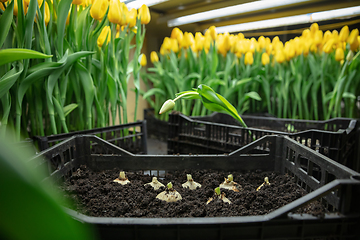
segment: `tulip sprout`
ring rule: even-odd
[[[129,178],[126,178],[125,173],[124,171],[121,171],[118,178],[115,179],[114,182],[121,183],[119,184],[125,185],[131,182],[127,179]]]
[[[221,193],[220,187],[218,187],[214,189],[215,195],[215,197],[216,197],[222,200],[223,202],[231,204],[231,201],[229,199],[225,197],[225,193]],[[206,204],[209,204],[214,198],[209,198],[209,199]]]
[[[247,126],[243,120],[238,113],[235,107],[230,103],[222,96],[218,94],[210,87],[204,84],[200,84],[197,89],[195,89],[178,93],[175,99],[170,99],[165,102],[162,106],[159,113],[160,114],[164,113],[173,109],[177,100],[181,98],[186,99],[201,99],[205,107],[210,110],[213,111],[225,113],[230,115],[240,122],[243,127],[247,128]]]
[[[157,177],[153,177],[151,182],[149,183],[144,184],[144,186],[149,185],[153,187],[155,191],[156,190],[157,190],[161,187],[165,187],[164,185],[157,180]]]
[[[183,188],[189,188],[190,190],[194,190],[199,187],[200,188],[201,188],[201,184],[198,183],[194,181],[191,175],[192,174],[187,174],[187,183],[186,181],[183,185],[182,183]]]
[[[241,186],[237,183],[233,181],[233,175],[231,174],[227,176],[229,177],[227,179],[226,177],[224,181],[221,185],[220,183],[220,188],[231,190],[237,192],[239,192],[239,188],[241,188]]]
[[[175,202],[182,199],[181,195],[174,189],[173,190],[173,186],[171,182],[170,181],[167,185],[167,190],[164,191],[158,194],[156,197],[157,198],[164,201],[169,202]]]
[[[265,177],[264,179],[264,183],[261,184],[256,190],[256,191],[260,190],[263,186],[267,185],[271,185],[270,184],[268,177]]]

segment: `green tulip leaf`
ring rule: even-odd
[[[143,99],[146,99],[150,97],[151,96],[159,94],[163,96],[167,96],[166,95],[163,89],[157,88],[151,88],[151,89],[144,93],[143,95]]]
[[[10,89],[15,83],[23,71],[23,65],[20,63],[19,62],[20,67],[19,69],[13,68],[0,78],[0,98],[2,98]]]
[[[66,106],[64,106],[63,110],[65,118],[68,114],[69,114],[75,109],[78,107],[78,104],[73,103],[71,104],[70,104]]]
[[[48,58],[52,57],[52,55],[48,55],[32,50],[28,49],[16,48],[13,48],[9,49],[4,49],[0,50],[0,66],[5,64],[24,59],[41,59]]]
[[[4,43],[6,38],[8,35],[9,29],[10,29],[13,17],[13,12],[14,4],[15,0],[11,1],[0,18],[0,27],[1,25],[0,32],[0,49]],[[0,59],[4,59],[2,58],[0,57]]]

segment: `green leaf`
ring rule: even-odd
[[[13,68],[0,78],[0,98],[2,98],[10,89],[15,83],[16,81],[19,77],[23,70],[23,65],[20,63],[19,62],[20,67],[19,69]]]
[[[58,48],[57,51],[59,52],[60,56],[63,56],[63,43],[64,39],[65,31],[66,20],[69,12],[72,1],[73,0],[61,0],[58,5],[57,20],[57,44]]]
[[[64,111],[58,100],[54,97],[52,97],[55,109],[60,119],[60,120],[64,121],[65,119]]]
[[[143,95],[143,99],[146,99],[153,95],[159,94],[163,96],[167,96],[166,95],[163,89],[157,88],[151,88],[151,89],[144,93]]]
[[[71,218],[64,210],[62,206],[65,202],[61,195],[55,190],[56,186],[51,181],[42,181],[46,176],[46,169],[39,163],[44,159],[31,159],[31,153],[17,149],[16,145],[10,144],[6,141],[0,138],[0,181],[7,184],[1,184],[0,212],[1,212],[0,224],[1,228],[1,236],[10,239],[26,239],[30,240],[43,239],[76,239],[81,240],[90,239],[95,239],[94,233],[90,227]],[[25,231],[18,231],[22,229]]]
[[[262,99],[258,93],[253,91],[246,93],[245,96],[246,98],[250,98],[258,101],[261,101]]]
[[[1,25],[0,32],[0,49],[4,43],[6,38],[8,35],[9,29],[10,29],[13,18],[13,14],[14,2],[17,0],[12,0],[5,10],[1,17],[0,18],[0,27]],[[0,57],[1,60],[3,58],[1,57]],[[2,4],[1,2],[0,4]]]
[[[8,63],[24,59],[41,59],[48,58],[52,57],[52,55],[48,55],[32,50],[28,49],[16,48],[12,48],[10,49],[4,49],[0,50],[0,66],[5,64]]]
[[[66,106],[64,106],[63,111],[64,111],[64,115],[65,117],[69,114],[75,109],[78,107],[78,104],[71,103],[73,104],[70,104]]]
[[[342,96],[343,98],[347,98],[354,99],[355,101],[356,97],[353,93],[348,92],[344,92]]]

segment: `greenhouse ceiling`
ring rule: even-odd
[[[137,7],[144,2],[149,6],[153,14],[156,14],[156,23],[159,25],[163,24],[170,28],[177,27],[191,31],[204,31],[210,26],[215,25],[220,32],[223,29],[230,32],[255,30],[261,28],[267,28],[298,24],[317,21],[336,19],[341,19],[360,16],[360,10],[359,1],[303,0],[267,0],[257,1],[235,0],[184,0],[180,1],[176,0],[164,0],[142,1],[128,0],[124,2],[129,6]]]

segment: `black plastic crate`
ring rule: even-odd
[[[95,226],[102,239],[113,239],[117,238],[128,239],[205,239],[209,240],[216,239],[358,239],[358,227],[360,223],[360,174],[300,144],[287,136],[265,136],[227,155],[134,155],[122,149],[95,136],[83,136],[73,137],[42,152],[31,161],[38,161],[36,166],[42,166],[48,169],[48,179],[60,181],[69,177],[81,164],[85,164],[90,168],[96,171],[117,168],[130,172],[143,172],[162,173],[174,170],[197,169],[207,169],[239,171],[250,171],[260,169],[264,171],[274,171],[294,176],[296,183],[308,192],[306,195],[266,215],[237,217],[187,218],[117,218],[95,217],[86,216],[66,208],[67,213],[77,220]],[[320,200],[325,207],[336,212],[326,214],[322,217],[305,214],[296,214],[295,210],[315,200]],[[91,153],[91,145],[95,141],[102,150],[102,154]]]
[[[204,117],[190,118],[181,114],[173,113],[169,115],[168,138],[168,154],[187,153],[228,153],[234,150],[266,135],[275,135],[273,134],[285,135],[314,150],[336,161],[357,171],[360,171],[360,156],[359,125],[358,121],[354,119],[336,118],[326,121],[296,120],[254,116],[242,116],[249,128],[246,129],[238,125],[235,119],[226,114],[215,113]]]
[[[168,122],[155,118],[154,111],[154,109],[144,109],[144,118],[147,122],[147,134],[149,138],[157,139],[166,142],[168,137]]]
[[[124,124],[100,128],[96,128],[89,130],[76,131],[74,132],[45,136],[34,136],[33,139],[35,144],[40,151],[47,149],[52,146],[75,135],[95,135],[115,145],[133,153],[140,154],[147,154],[147,125],[146,120],[130,123]],[[92,152],[102,153],[97,148],[97,143],[94,143],[92,147]]]

